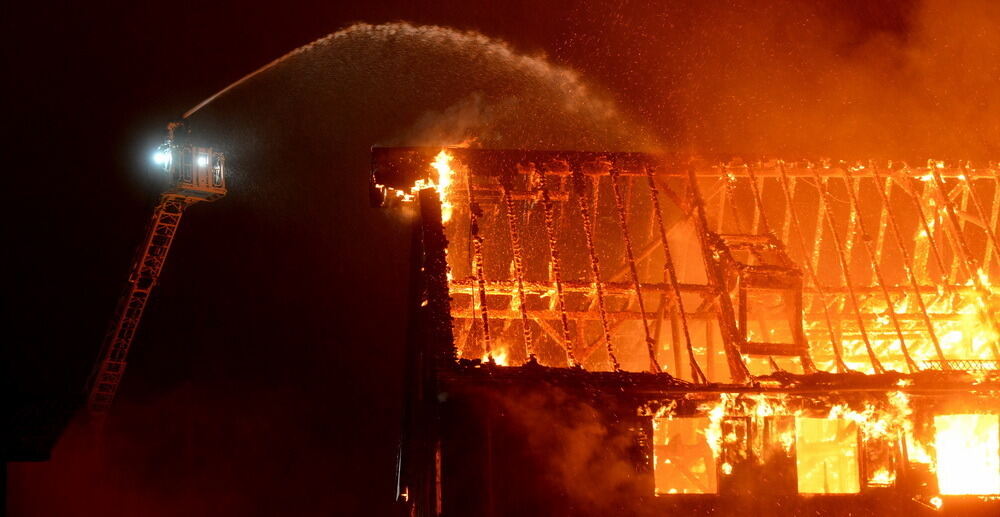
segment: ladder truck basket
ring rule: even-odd
[[[223,154],[207,147],[184,145],[169,140],[156,153],[155,160],[170,177],[170,186],[164,194],[171,194],[197,201],[213,201],[222,197],[226,193],[225,180],[225,160]]]

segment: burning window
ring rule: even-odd
[[[654,461],[655,491],[656,495],[673,494],[713,494],[717,492],[716,460],[705,435],[710,423],[708,418],[655,418],[653,422],[654,434]]]
[[[796,418],[796,461],[799,493],[810,494],[847,494],[859,492],[859,467],[857,453],[858,447],[856,423],[849,420],[817,418]]]
[[[936,450],[937,454],[937,474],[940,493],[948,495],[969,494],[983,495],[1000,494],[1000,415],[992,414],[954,414],[934,416]]]

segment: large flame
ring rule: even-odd
[[[935,416],[935,443],[937,455],[937,473],[940,493],[948,495],[963,494],[990,495],[1000,493],[1000,458],[998,448],[1000,441],[1000,416],[993,414],[955,414]]]
[[[438,177],[436,182],[431,186],[437,191],[441,201],[441,208],[442,222],[447,223],[451,218],[453,206],[449,199],[455,171],[451,168],[451,163],[454,157],[443,148],[436,156],[434,160],[430,165],[437,171]]]
[[[499,343],[495,343],[489,354],[485,353],[482,355],[481,360],[484,363],[491,361],[496,365],[501,366],[509,366],[509,354],[508,347]]]
[[[722,422],[727,412],[727,406],[733,398],[730,394],[722,393],[718,403],[711,405],[707,412],[709,424],[704,433],[707,443],[712,452],[713,456],[717,458],[720,456],[722,445]]]
[[[723,436],[723,422],[732,417],[756,419],[760,422],[773,418],[795,418],[795,427],[772,436],[773,444],[790,453],[796,450],[799,487],[801,493],[858,493],[862,482],[868,486],[892,486],[905,463],[928,465],[938,476],[941,495],[1000,495],[1000,414],[951,414],[933,416],[936,433],[932,443],[919,439],[909,395],[901,391],[889,392],[886,402],[869,401],[854,407],[845,403],[832,405],[825,417],[810,417],[802,408],[790,406],[793,401],[784,394],[722,394],[718,400],[698,404],[699,418],[684,418],[687,425],[697,422],[701,427],[699,432],[724,477],[732,474],[734,465],[729,462],[726,449],[739,446],[736,436]],[[902,465],[890,459],[888,463],[869,463],[870,471],[860,480],[859,468],[863,452],[858,445],[879,447],[879,443],[892,444],[898,440],[905,444],[906,458]],[[655,407],[641,407],[640,414],[652,417],[654,429],[659,437],[676,417],[677,404],[673,402]],[[654,464],[661,467],[671,461],[660,456],[666,451],[653,450]]]
[[[442,223],[447,223],[452,218],[453,206],[450,200],[450,196],[455,176],[455,171],[450,163],[455,159],[446,149],[442,149],[435,157],[434,161],[429,164],[436,173],[436,178],[419,179],[408,190],[392,188],[381,184],[375,184],[376,188],[405,202],[411,202],[416,198],[416,194],[422,190],[431,189],[436,191],[441,202],[441,209]]]
[[[857,428],[855,421],[838,418],[817,418],[797,417],[796,422],[796,462],[799,493],[856,493],[860,491]]]
[[[920,377],[898,380],[898,391],[868,398],[830,394],[813,397],[812,404],[805,404],[797,393],[722,393],[716,398],[691,398],[696,410],[677,411],[676,400],[642,410],[653,419],[653,446],[652,452],[657,493],[714,493],[717,474],[728,476],[741,473],[744,462],[755,461],[761,464],[783,454],[796,463],[800,493],[856,493],[870,486],[891,486],[910,468],[938,474],[941,494],[1000,494],[997,415],[942,415],[940,406],[926,406],[923,394],[914,395],[914,410],[907,392]],[[959,251],[944,248],[957,258],[944,284],[923,267],[913,289],[897,289],[892,296],[866,296],[862,301],[866,324],[838,321],[844,362],[849,369],[871,373],[879,361],[888,370],[915,373],[922,369],[987,368],[996,357],[997,325],[992,315],[1000,305],[1000,290],[990,285],[989,267],[983,268],[970,259],[961,268]],[[444,148],[431,160],[424,154],[426,178],[414,185],[413,192],[433,187],[440,199],[442,223],[452,220],[455,201],[464,202],[469,170]],[[510,338],[503,329],[491,336],[490,354],[483,348],[466,348],[467,357],[481,356],[482,361],[505,366],[522,360],[520,341]],[[518,269],[513,266],[513,244],[511,255],[499,255],[511,263],[508,280],[490,287],[510,296],[508,304],[495,310],[505,318],[518,317],[523,299],[514,292]],[[548,281],[538,281],[531,291],[555,313],[557,261],[547,259]],[[926,240],[944,230],[940,217],[932,217],[916,237],[914,255],[923,255],[922,265],[929,264]],[[520,226],[538,231],[514,215],[504,219],[503,205],[489,216],[497,221],[503,235]],[[777,341],[762,322],[759,335],[748,329],[751,340]],[[825,333],[821,324],[804,316],[807,334]],[[541,320],[539,335],[561,338]],[[817,361],[822,369],[833,370],[833,357]],[[530,197],[526,210],[540,215],[542,208],[532,208],[538,197]],[[469,283],[460,283],[463,296],[476,291]],[[759,434],[735,432],[736,427],[762,430]],[[944,210],[929,199],[929,212]],[[474,298],[471,312],[485,311]],[[740,447],[751,452],[742,456],[733,453]],[[932,183],[933,174],[919,179]],[[878,360],[869,359],[869,346]],[[452,233],[463,229],[451,225]]]
[[[925,300],[928,315],[953,315],[951,319],[939,319],[934,322],[934,330],[944,357],[950,360],[992,360],[996,358],[993,346],[1000,339],[1000,335],[990,322],[988,313],[996,313],[1000,307],[1000,301],[993,296],[947,294],[942,288],[933,301]],[[867,329],[871,341],[885,368],[903,372],[909,369],[900,351],[896,335],[892,328],[886,304],[874,302],[871,309],[879,316],[875,319],[876,324]],[[906,343],[913,358],[918,361],[937,359],[933,341],[923,322],[915,320],[902,322],[902,330],[907,336]],[[864,340],[856,333],[844,334],[849,337],[842,340],[845,364],[853,370],[872,373],[872,367],[867,358]],[[896,298],[891,309],[897,314],[904,314],[918,310],[914,294]],[[987,275],[980,269],[976,274],[980,285],[991,293],[997,293]],[[822,332],[819,323],[806,321],[805,328],[817,335]],[[971,290],[975,288],[971,278],[964,287]],[[831,364],[823,364],[826,369]]]
[[[926,446],[915,437],[914,428],[912,417],[913,412],[908,395],[902,392],[897,391],[889,394],[888,399],[890,404],[895,411],[895,424],[901,431],[909,462],[913,463],[928,464],[928,465],[933,463],[931,456],[928,452]]]

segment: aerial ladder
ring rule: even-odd
[[[105,417],[112,403],[126,368],[126,359],[152,291],[156,284],[185,210],[193,204],[214,201],[226,195],[225,178],[225,156],[209,147],[202,147],[192,143],[185,126],[181,123],[168,124],[166,141],[154,152],[153,161],[169,179],[169,185],[161,195],[155,208],[143,241],[136,253],[125,291],[120,299],[102,344],[99,358],[87,383],[87,411],[91,418],[99,422]]]

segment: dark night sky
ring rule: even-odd
[[[145,168],[163,124],[243,75],[293,49],[357,21],[376,23],[401,20],[476,30],[580,71],[668,143],[706,151],[817,153],[821,149],[845,153],[997,153],[997,126],[995,90],[982,91],[996,65],[980,52],[986,44],[973,33],[957,62],[927,35],[928,12],[914,2],[689,2],[555,0],[469,3],[465,0],[285,3],[209,2],[15,3],[4,7],[2,21],[7,121],[3,124],[8,163],[4,226],[7,364],[18,424],[60,425],[73,409],[157,193]],[[372,264],[364,274],[385,285],[405,284],[405,255],[372,258],[352,248],[346,225],[311,226],[312,208],[325,202],[363,211],[367,199],[319,198],[315,188],[287,189],[265,212],[250,205],[268,196],[258,191],[191,210],[139,335],[111,425],[108,452],[97,455],[83,438],[63,439],[49,464],[10,467],[11,509],[22,515],[90,515],[119,504],[109,515],[386,514],[391,510],[393,445],[399,410],[401,345],[331,354],[338,325],[365,316],[344,297],[324,292],[358,287],[361,262]],[[254,103],[254,95],[236,93],[208,115],[207,127],[231,136],[225,121],[241,119],[241,102]],[[361,341],[370,329],[404,327],[402,316],[390,312],[364,321],[344,336]],[[306,127],[274,134],[273,123],[267,149],[308,138]],[[957,121],[948,140],[912,121]],[[323,153],[289,158],[289,170],[332,167],[314,162]],[[949,88],[928,86],[935,73],[949,74]],[[833,109],[858,116],[846,123],[828,115]],[[881,116],[907,108],[911,118]],[[963,24],[968,20],[940,17],[943,24]],[[405,244],[405,231],[388,231]],[[940,62],[954,67],[929,73]],[[876,131],[877,120],[893,131]],[[980,58],[985,69],[970,73]],[[376,299],[358,305],[378,308]]]

